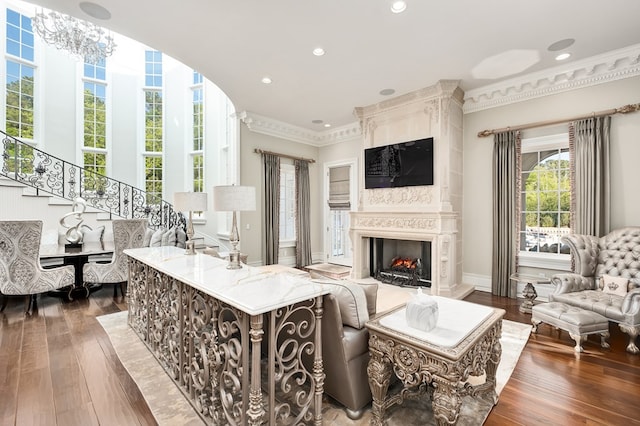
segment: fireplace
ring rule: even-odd
[[[429,185],[408,186],[385,188],[366,188],[363,172],[359,181],[359,195],[357,211],[351,211],[350,230],[353,252],[352,279],[375,279],[378,271],[384,272],[393,256],[410,257],[410,263],[419,258],[421,265],[416,261],[416,269],[421,268],[424,272],[417,276],[429,283],[429,294],[462,299],[473,290],[473,286],[462,283],[462,242],[460,214],[462,207],[463,134],[462,129],[463,117],[462,108],[464,94],[457,80],[441,80],[435,85],[367,106],[355,108],[355,114],[361,122],[363,162],[365,150],[402,142],[433,137],[433,182]],[[421,247],[422,242],[428,242],[428,253],[420,253],[423,249],[419,248],[415,254],[404,254],[402,249],[383,261],[380,267],[376,264],[378,253],[376,240],[381,238],[414,242]],[[411,275],[409,281],[414,281],[413,271],[400,271]],[[389,274],[400,275],[393,269]],[[423,277],[425,269],[429,272],[427,277]]]
[[[385,283],[401,286],[414,287],[431,287],[431,241],[417,241],[380,238],[370,238],[370,276],[375,278]]]

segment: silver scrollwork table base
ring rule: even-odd
[[[480,397],[496,405],[498,399],[495,389],[496,380],[495,376],[502,352],[500,340],[504,310],[494,308],[487,318],[472,330],[470,334],[453,347],[442,347],[416,337],[411,328],[400,331],[384,326],[384,317],[404,309],[404,305],[365,324],[370,331],[369,348],[371,357],[368,367],[369,382],[373,396],[371,425],[384,425],[386,409],[396,404],[401,404],[406,398],[421,398],[430,396],[436,425],[456,424],[464,395],[469,395]],[[396,375],[403,385],[403,390],[389,397],[387,393],[392,373]],[[476,376],[486,373],[485,384],[474,386],[470,385],[467,381],[470,375]]]

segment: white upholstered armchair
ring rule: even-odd
[[[0,312],[4,310],[8,300],[6,295],[27,295],[27,313],[30,314],[36,303],[36,298],[38,294],[73,285],[75,280],[74,269],[71,265],[48,269],[43,269],[40,264],[39,257],[42,227],[42,221],[0,221],[0,295],[3,295],[3,301]]]
[[[607,235],[599,238],[593,236],[573,234],[563,237],[562,242],[569,245],[574,263],[574,273],[555,274],[552,278],[552,282],[555,286],[554,292],[548,297],[552,300],[599,313],[611,321],[618,323],[621,330],[631,337],[626,351],[636,354],[640,352],[635,342],[636,338],[640,332],[640,227],[627,227],[613,231]]]
[[[124,219],[122,220],[113,220],[112,223],[114,239],[114,253],[111,262],[105,263],[91,262],[84,264],[83,269],[84,285],[95,284],[119,284],[123,297],[125,293],[124,285],[128,280],[128,261],[127,257],[123,252],[125,249],[142,247],[147,225],[147,219]],[[117,286],[114,286],[114,296],[117,296]]]

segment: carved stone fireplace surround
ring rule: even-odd
[[[362,279],[370,276],[371,257],[369,238],[382,238],[431,242],[431,294],[461,299],[473,291],[473,286],[462,284],[462,242],[460,212],[462,208],[462,124],[463,119],[462,108],[464,94],[456,80],[441,80],[435,85],[372,105],[355,109],[355,114],[360,120],[363,137],[363,149],[430,137],[434,138],[434,185],[391,188],[365,189],[363,176],[359,176],[359,195],[358,210],[351,213],[350,235],[353,246],[352,279]]]

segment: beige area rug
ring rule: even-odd
[[[140,389],[159,425],[203,425],[202,421],[192,408],[178,388],[164,371],[152,354],[127,324],[127,311],[98,317],[98,320],[107,333],[120,360]],[[497,374],[497,391],[499,395],[511,374],[529,337],[531,329],[530,325],[504,320],[501,342],[503,351]],[[408,400],[401,406],[395,406],[386,411],[387,425],[434,425],[430,404],[425,401]],[[464,426],[475,426],[483,423],[491,410],[491,404],[468,396],[464,397],[458,424]],[[371,417],[370,405],[360,420],[354,421],[349,419],[341,408],[326,396],[323,408],[323,424],[328,425],[355,425],[359,426],[369,425]]]

